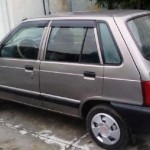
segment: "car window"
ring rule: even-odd
[[[80,53],[82,48],[82,44],[84,39],[85,33],[86,28],[80,28],[62,27],[55,27],[51,29],[53,30],[52,31],[49,40],[47,49],[46,53],[46,57],[45,60],[50,61],[68,62],[73,62],[71,63],[78,62],[79,62]]]
[[[39,50],[40,43],[44,29],[44,27],[40,26],[35,26],[34,28],[33,24],[30,28],[30,26],[23,27],[19,27],[19,29],[14,32],[10,39],[6,42],[5,43],[2,47],[0,51],[0,57],[5,58],[10,58],[27,59],[37,59],[38,54]]]
[[[81,58],[81,62],[86,63],[96,64],[100,62],[99,59],[99,58],[96,42],[95,37],[94,30],[93,28],[89,28],[87,31],[85,40],[83,49]]]
[[[149,41],[150,33],[150,16],[141,16],[143,17],[135,18],[133,19],[128,22],[128,26],[137,44],[140,49],[142,54],[143,54],[146,59],[150,60],[150,39]]]
[[[110,31],[108,27],[105,23],[101,23],[99,24],[101,39],[101,44],[103,51],[104,63],[107,64],[120,64],[121,62],[121,58],[116,45]]]

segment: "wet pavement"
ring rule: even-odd
[[[17,104],[11,103],[5,103],[0,106],[0,150],[101,150],[91,139],[86,130],[85,124],[82,120],[66,116],[51,112],[33,108]],[[134,147],[129,145],[126,150],[150,150],[150,127],[148,124],[144,123],[148,127],[136,126],[140,129],[139,131],[137,127],[137,141]]]

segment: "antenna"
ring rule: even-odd
[[[28,18],[23,18],[22,21],[26,21],[27,19]]]

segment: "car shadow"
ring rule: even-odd
[[[131,144],[134,148],[135,146],[137,150],[150,150],[149,138],[150,136],[150,115],[143,115],[139,113],[135,113],[129,112],[123,116],[125,117],[123,118],[126,118],[126,121],[133,135],[133,139]]]

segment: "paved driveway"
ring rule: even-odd
[[[35,109],[17,104],[11,103],[6,103],[2,105],[4,106],[0,106],[0,150],[100,150],[92,141],[88,134],[86,130],[85,123],[81,120],[58,114],[38,109]],[[150,150],[150,148],[148,145],[150,142],[150,126],[144,127],[137,125],[141,130],[143,127],[144,131],[137,134],[138,139],[136,146],[130,146],[125,150]],[[146,133],[143,132],[146,131]],[[144,129],[149,129],[149,130]]]

